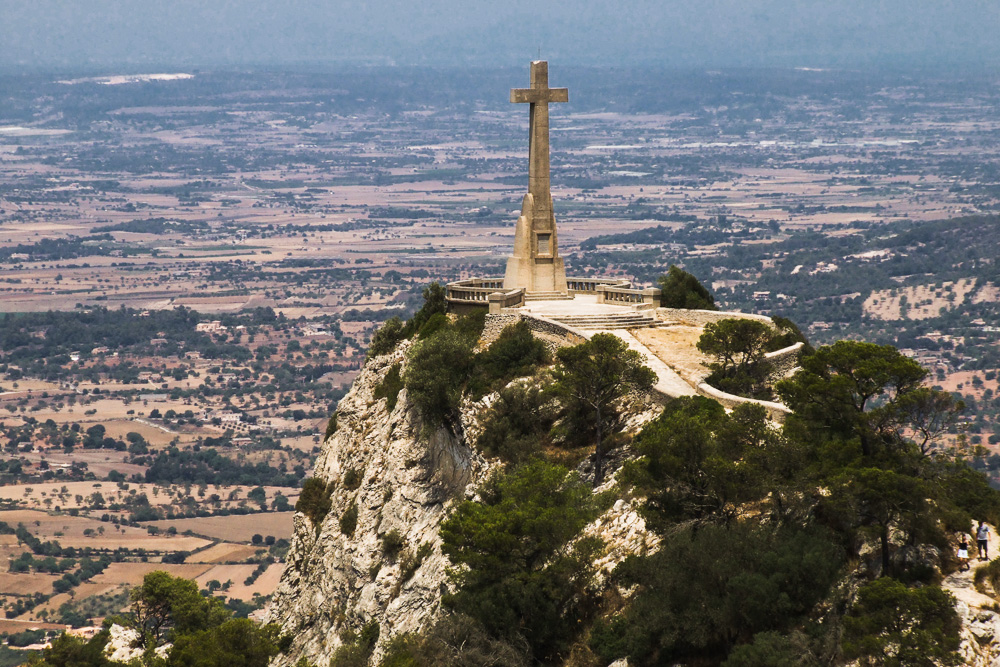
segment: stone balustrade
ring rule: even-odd
[[[524,292],[522,288],[511,290],[504,290],[502,277],[496,278],[473,278],[465,280],[452,282],[446,285],[446,299],[449,311],[459,313],[482,307],[495,308],[499,309],[523,305],[524,299]]]
[[[661,290],[657,288],[633,289],[607,285],[598,285],[596,289],[598,303],[630,305],[643,304],[650,308],[658,308],[661,300]]]
[[[587,278],[571,277],[567,279],[567,285],[568,289],[571,294],[595,294],[599,285],[606,285],[621,288],[627,288],[631,287],[630,281],[624,279],[606,278]]]

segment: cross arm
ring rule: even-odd
[[[529,88],[527,89],[511,89],[510,98],[510,103],[549,103],[568,102],[568,88],[549,88],[543,89]]]

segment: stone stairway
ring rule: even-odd
[[[551,318],[565,325],[584,330],[607,330],[645,328],[655,326],[658,321],[651,315],[640,312],[615,313],[584,315],[550,315]]]
[[[542,291],[540,292],[526,292],[524,297],[525,301],[538,301],[561,300],[571,300],[574,298],[572,294],[553,291]]]

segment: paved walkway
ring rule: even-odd
[[[610,314],[620,314],[640,312],[629,306],[605,304],[598,304],[596,295],[575,295],[573,299],[546,301],[548,300],[528,301],[519,310],[523,312],[528,312],[550,318],[557,318],[561,316],[599,315]]]
[[[626,330],[600,330],[587,332],[588,338],[595,333],[610,333],[620,338],[628,345],[629,349],[637,351],[644,358],[645,364],[657,374],[658,380],[654,386],[655,390],[670,397],[693,396],[697,394],[694,388],[689,384],[678,374],[670,368],[650,350]]]
[[[687,382],[634,336],[625,329],[599,330],[580,330],[588,339],[597,333],[610,333],[622,339],[630,349],[637,351],[643,358],[646,365],[657,374],[657,383],[653,386],[655,390],[670,397],[693,396],[697,394],[695,388]],[[602,304],[598,304],[594,295],[576,295],[572,300],[530,301],[518,310],[553,319],[568,316],[578,316],[639,313],[649,311],[638,311],[629,306]]]

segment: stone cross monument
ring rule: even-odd
[[[511,103],[530,103],[529,138],[529,189],[523,199],[520,217],[517,221],[513,254],[508,258],[504,281],[504,289],[524,288],[528,293],[568,294],[564,263],[558,252],[557,237],[550,185],[549,140],[549,126],[548,103],[568,102],[568,89],[548,87],[548,69],[546,61],[532,61],[530,68],[530,89],[511,89],[510,98]]]

